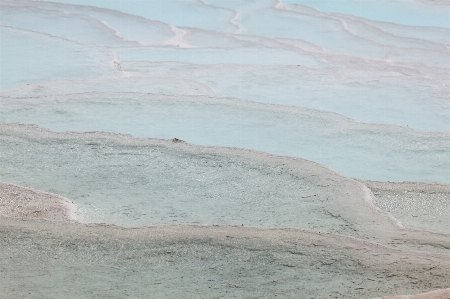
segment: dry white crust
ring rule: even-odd
[[[374,299],[449,299],[450,297],[450,288],[445,289],[437,290],[419,294],[411,295],[390,296],[385,296]]]
[[[76,221],[76,207],[74,203],[68,199],[55,194],[48,193],[38,190],[1,182],[0,183],[0,214],[11,217],[34,218],[59,221]]]

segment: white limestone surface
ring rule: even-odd
[[[446,296],[448,281],[449,231],[448,187],[450,170],[449,39],[449,0],[351,0],[329,1],[287,0],[175,0],[171,1],[67,0],[62,1],[0,0],[0,183],[0,236],[0,298],[26,298],[147,297],[150,292],[157,297],[244,297],[367,298],[440,291],[419,296]],[[77,220],[90,224],[37,220],[30,217],[58,220]],[[361,182],[345,176],[368,180]]]
[[[237,226],[211,226],[177,225],[130,228],[102,225],[91,225],[33,220],[23,220],[0,217],[0,273],[2,290],[0,298],[22,297],[33,298],[56,298],[68,296],[75,298],[97,297],[102,298],[121,298],[125,297],[146,298],[150,295],[155,298],[197,298],[200,293],[205,297],[248,297],[271,298],[278,296],[286,298],[297,298],[302,295],[311,298],[370,298],[388,295],[421,293],[444,288],[448,285],[447,273],[450,269],[450,256],[414,251],[398,250],[348,237],[297,229],[275,228],[252,228]]]

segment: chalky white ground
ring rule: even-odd
[[[416,251],[399,250],[349,237],[298,229],[276,228],[251,228],[236,226],[204,226],[180,225],[127,228],[97,224],[86,224],[0,217],[0,230],[2,237],[0,246],[2,289],[1,298],[57,298],[71,293],[71,298],[84,298],[91,296],[98,298],[147,297],[150,291],[155,298],[177,297],[194,298],[200,293],[213,297],[256,297],[271,298],[276,295],[295,298],[300,294],[320,298],[366,298],[403,293],[415,293],[447,287],[450,268],[450,256]],[[448,298],[449,289],[435,292],[435,296],[399,297],[404,298]]]
[[[369,187],[375,196],[377,205],[383,210],[393,214],[405,227],[420,229],[449,234],[450,230],[449,220],[450,218],[450,185],[446,184],[407,182],[401,182],[397,183],[391,182],[378,182],[363,180],[359,180],[364,184]]]
[[[300,157],[327,165],[347,176],[374,181],[412,181],[449,183],[450,111],[448,107],[449,66],[448,62],[448,0],[374,1],[308,1],[304,0],[252,1],[203,0],[141,1],[66,0],[62,3],[21,0],[0,0],[0,35],[2,55],[0,82],[0,122],[35,124],[56,131],[113,132],[147,138],[175,138],[189,141],[148,139],[105,133],[58,133],[32,126],[0,123],[0,201],[0,298],[190,298],[207,297],[368,298],[412,294],[393,298],[449,298],[450,209],[448,185],[413,183],[386,183],[349,179],[322,165],[302,159],[275,155]],[[271,154],[220,146],[230,146],[265,151]],[[190,143],[219,147],[200,147]]]
[[[309,207],[316,201],[327,203],[313,206],[304,217],[321,218],[321,222],[300,221],[291,223],[295,228],[280,227],[285,223],[265,225],[278,227],[256,228],[249,217],[244,226],[216,225],[167,225],[169,218],[159,220],[153,226],[125,227],[102,224],[77,223],[72,200],[53,194],[5,183],[0,184],[1,212],[1,249],[3,298],[18,297],[59,297],[70,292],[74,298],[97,297],[143,297],[151,291],[156,297],[194,297],[201,292],[209,296],[270,297],[277,295],[294,298],[300,294],[310,294],[316,298],[369,298],[378,296],[419,293],[448,287],[450,267],[450,235],[400,228],[393,217],[373,207],[375,200],[366,186],[336,173],[322,165],[301,159],[276,156],[249,150],[202,147],[169,140],[141,139],[125,135],[101,133],[57,133],[34,126],[13,124],[1,124],[2,159],[8,159],[8,148],[24,148],[33,155],[18,153],[22,160],[8,160],[15,165],[4,164],[2,175],[18,182],[21,175],[29,176],[36,170],[34,184],[58,188],[62,180],[68,180],[75,190],[84,185],[83,195],[96,188],[104,191],[110,188],[106,175],[103,182],[95,181],[88,169],[98,169],[115,163],[114,156],[119,155],[126,165],[132,153],[141,155],[140,163],[151,163],[151,152],[158,152],[160,163],[184,166],[195,179],[195,169],[187,164],[199,158],[214,163],[213,169],[220,168],[226,176],[228,164],[244,171],[245,181],[259,180],[257,174],[250,172],[251,167],[278,183],[277,174],[285,181],[291,177],[304,189],[300,190],[293,184],[284,185],[298,195],[308,190],[314,199],[307,202]],[[366,182],[376,193],[382,188],[401,193],[403,189],[448,192],[447,185],[415,184],[386,186],[376,182]],[[71,148],[82,156],[93,147],[104,150],[92,160],[75,159],[79,166],[74,176],[70,176],[69,154]],[[236,199],[252,202],[254,219],[264,218],[264,210],[252,200],[252,190],[248,196]],[[289,209],[295,209],[297,202],[291,193],[278,192],[279,203],[288,198]],[[65,168],[65,177],[51,169],[45,175],[44,170],[52,165]],[[133,184],[127,192],[129,197],[140,197]],[[125,175],[124,169],[112,167],[107,173],[120,172]],[[194,163],[198,173],[206,174],[200,163]],[[61,159],[60,163],[45,163],[50,157]],[[222,204],[221,209],[232,209],[234,202]],[[441,290],[438,298],[446,298],[449,290]],[[77,179],[80,173],[87,177],[87,181]],[[203,214],[199,211],[192,215],[201,219]],[[47,221],[30,218],[40,218],[65,221]],[[231,179],[227,180],[221,181],[237,186]],[[208,213],[213,214],[217,212],[209,206]],[[282,212],[275,209],[274,219]],[[40,169],[35,168],[37,164],[45,165]],[[167,180],[165,188],[172,188]],[[88,181],[92,181],[94,187],[89,187]],[[243,213],[240,222],[248,214]]]
[[[442,289],[440,290],[436,290],[424,293],[418,294],[409,295],[391,296],[384,296],[380,298],[375,298],[378,299],[446,299],[450,298],[450,289]]]
[[[76,207],[72,201],[57,195],[44,192],[38,190],[0,182],[0,214],[6,215],[11,217],[34,218],[61,221],[76,221]]]

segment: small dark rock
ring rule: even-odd
[[[173,138],[172,141],[172,142],[177,143],[181,143],[186,142],[182,140],[177,138]]]

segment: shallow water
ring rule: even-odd
[[[345,175],[372,180],[449,182],[450,156],[448,149],[450,145],[449,134],[417,131],[407,127],[401,127],[365,124],[334,114],[311,110],[278,106],[270,106],[230,99],[202,96],[176,96],[152,95],[136,93],[124,94],[119,93],[111,94],[102,93],[70,96],[17,99],[4,98],[0,103],[3,108],[0,115],[4,121],[36,124],[59,131],[101,131],[131,134],[140,137],[177,138],[197,144],[229,146],[250,148],[277,154],[301,157],[322,163]]]
[[[36,124],[58,131],[102,131],[131,134],[138,137],[179,138],[195,144],[244,147],[277,154],[300,157],[322,163],[345,175],[366,179],[385,181],[449,182],[449,140],[450,111],[448,103],[449,67],[444,62],[448,60],[448,25],[442,20],[449,5],[415,1],[367,2],[362,5],[349,1],[336,4],[293,1],[222,1],[134,2],[124,5],[121,1],[71,2],[12,1],[2,0],[2,61],[0,121]],[[406,12],[395,16],[384,12],[395,10]],[[395,214],[399,213],[382,205]]]
[[[356,16],[363,17],[368,19],[394,23],[405,25],[416,26],[442,27],[446,28],[450,28],[450,22],[447,17],[450,12],[448,5],[430,5],[433,1],[400,1],[396,0],[392,1],[358,1],[354,0],[322,1],[300,0],[283,0],[283,3],[290,4],[299,4],[309,6],[325,12],[341,13]]]
[[[116,234],[99,242],[89,239],[98,232],[89,231],[89,225],[59,224],[62,233],[79,229],[79,234],[62,236],[37,222],[22,222],[2,217],[2,263],[0,271],[9,296],[43,296],[42,290],[51,284],[60,286],[47,296],[61,297],[68,292],[86,298],[84,291],[114,297],[145,296],[150,288],[160,297],[193,296],[201,291],[216,296],[260,297],[278,295],[298,297],[298,292],[313,297],[363,297],[426,291],[447,286],[441,278],[448,268],[429,268],[425,251],[448,255],[449,194],[419,183],[413,188],[388,183],[369,189],[349,177],[382,181],[408,181],[450,183],[449,20],[450,5],[444,1],[311,1],[295,0],[233,1],[215,0],[137,1],[67,0],[56,2],[17,0],[0,0],[0,180],[59,194],[75,202],[79,221],[135,226],[183,223],[167,230],[174,233],[173,240],[156,243],[148,253],[149,239],[164,231],[146,229],[142,239],[134,239],[133,229],[100,227],[100,234]],[[350,253],[329,240],[337,236],[327,235],[325,248],[305,248],[301,255],[290,250],[305,241],[271,235],[252,227],[245,238],[215,243],[210,240],[224,238],[225,225],[279,227],[275,234],[286,236],[285,226],[339,234],[418,252],[404,264],[405,250],[367,254],[364,243]],[[185,223],[216,225],[193,229]],[[170,140],[138,139],[119,134]],[[92,281],[108,292],[98,293]],[[383,255],[393,257],[386,265]],[[40,128],[11,123],[35,124]],[[187,142],[170,142],[173,137]]]
[[[36,82],[74,78],[83,78],[104,77],[113,75],[115,71],[111,66],[112,62],[115,57],[114,53],[103,48],[91,47],[89,48],[84,45],[46,35],[42,33],[8,27],[0,27],[1,49],[0,61],[2,68],[2,74],[0,77],[0,90],[6,90]]]
[[[448,67],[444,62],[448,60],[449,30],[444,27],[409,27],[402,24],[382,23],[353,16],[326,14],[300,6],[286,6],[279,8],[271,1],[264,2],[230,3],[211,2],[214,6],[199,2],[169,2],[165,5],[156,1],[145,4],[138,1],[123,5],[118,1],[100,1],[89,6],[67,5],[48,2],[2,1],[6,5],[2,12],[2,25],[17,30],[29,30],[74,42],[80,47],[84,45],[93,51],[92,43],[117,54],[116,66],[127,72],[113,72],[116,77],[133,76],[139,81],[149,76],[162,78],[174,84],[187,78],[199,85],[206,85],[221,95],[262,102],[305,107],[336,112],[364,122],[394,124],[428,130],[448,131],[450,123],[450,111],[447,104],[449,77]],[[204,9],[230,18],[230,13],[236,14],[229,23],[238,28],[239,34],[231,34],[228,29],[215,28],[210,22],[213,14],[196,14]],[[77,65],[92,75],[111,74],[97,65],[94,73],[88,67],[90,62],[83,61],[76,57],[65,57],[51,61],[78,61]],[[3,90],[35,81],[31,78],[17,78],[13,76],[4,76],[3,80],[18,82],[2,83]],[[77,81],[57,81],[53,83],[66,93],[77,92]],[[84,91],[94,91],[110,83],[97,81]],[[37,70],[56,68],[46,61],[45,67],[29,65],[22,57],[21,61]],[[8,50],[17,47],[4,42],[3,57],[8,57]],[[59,77],[53,73],[51,77],[41,77],[41,81],[67,78],[67,74]],[[12,68],[18,63],[7,59],[13,63],[8,73],[17,71],[25,75],[25,70]],[[193,64],[187,67],[164,63],[176,61]],[[432,11],[447,6],[427,5]],[[53,49],[66,54],[66,49],[59,46]],[[41,84],[30,90],[43,92]],[[190,12],[185,14],[186,20],[178,16],[185,10]],[[425,15],[419,20],[436,20]],[[196,19],[197,25],[189,23],[190,18]],[[409,5],[393,1],[392,5]],[[122,85],[119,91],[131,89]],[[145,91],[150,92],[155,88],[148,86]],[[82,70],[76,70],[82,79]],[[162,62],[160,66],[149,63]],[[49,50],[47,57],[54,57]],[[269,69],[260,66],[271,65]],[[177,91],[172,88],[169,94]]]
[[[251,152],[239,154],[239,151],[206,149],[202,150],[191,146],[170,142],[160,143],[156,141],[127,139],[120,141],[108,140],[107,136],[84,134],[50,134],[28,127],[10,126],[1,128],[1,173],[2,179],[16,184],[30,186],[67,197],[76,202],[78,219],[83,222],[102,222],[127,226],[152,225],[167,223],[225,224],[272,227],[297,227],[322,230],[360,236],[367,229],[366,224],[349,210],[344,210],[344,202],[360,204],[364,203],[364,191],[360,185],[336,174],[324,167],[304,160],[286,159]],[[365,209],[376,218],[385,217],[386,226],[391,224],[385,215],[376,213],[370,206],[361,205],[360,209]]]

